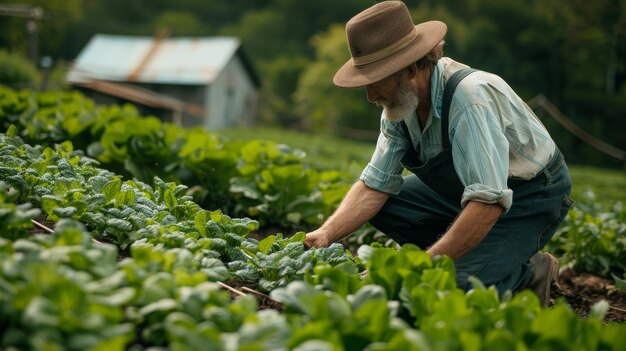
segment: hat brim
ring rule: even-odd
[[[405,47],[393,54],[380,60],[361,66],[355,66],[352,59],[348,60],[336,73],[333,79],[333,83],[339,87],[352,88],[365,86],[383,79],[398,71],[425,56],[443,40],[447,31],[447,27],[445,23],[438,21],[428,21],[415,26],[417,33],[416,38]]]

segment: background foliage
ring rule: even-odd
[[[0,3],[26,3],[41,6],[45,12],[44,18],[38,21],[39,56],[49,55],[58,63],[72,60],[94,33],[152,35],[160,28],[168,28],[172,36],[239,35],[263,82],[260,116],[262,122],[298,127],[309,131],[372,140],[378,128],[378,111],[366,101],[362,91],[338,89],[332,86],[331,79],[335,71],[348,57],[342,26],[350,17],[374,2],[361,0],[303,2],[295,0],[260,0],[252,2],[240,0],[123,1],[119,0],[62,1],[58,0],[0,0]],[[585,1],[579,0],[468,0],[463,2],[448,0],[405,1],[416,22],[438,18],[448,24],[446,55],[480,69],[499,74],[526,100],[543,93],[565,114],[589,133],[621,149],[626,149],[626,139],[622,136],[626,123],[623,117],[626,104],[626,3],[618,0]],[[547,115],[543,120],[570,162],[617,167],[623,164],[578,141]],[[0,24],[0,46],[27,57],[26,18],[2,17]]]
[[[16,54],[11,54],[4,50],[0,50],[0,67],[4,68],[0,72],[0,82],[4,82],[6,84],[17,86],[21,85],[32,86],[36,84],[38,80],[38,75],[36,67],[31,63],[24,60],[24,58]]]

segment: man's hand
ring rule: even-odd
[[[328,235],[321,228],[306,234],[306,239],[305,237],[304,245],[309,248],[314,247],[328,247],[331,243],[329,240]]]
[[[332,243],[340,240],[354,231],[371,219],[380,209],[390,195],[371,189],[366,186],[364,182],[359,180],[353,185],[344,198],[337,209],[323,225],[319,229],[306,234],[305,245],[308,247],[327,247]]]

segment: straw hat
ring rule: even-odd
[[[445,36],[448,27],[441,21],[430,21],[415,25],[405,4],[400,1],[386,1],[376,4],[353,17],[346,23],[346,34],[349,47],[352,58],[341,67],[336,73],[333,80],[335,85],[348,88],[364,86],[378,81],[398,71],[423,57],[433,49]]]

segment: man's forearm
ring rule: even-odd
[[[427,250],[432,256],[437,255],[447,255],[454,260],[459,259],[477,246],[481,242],[491,229],[503,212],[503,208],[496,204],[487,204],[474,201],[470,201],[457,218],[443,237]]]
[[[330,243],[340,240],[360,227],[377,214],[389,197],[389,195],[372,189],[366,186],[364,182],[359,179],[351,188],[340,204],[336,211],[329,218],[318,230],[324,232]]]

